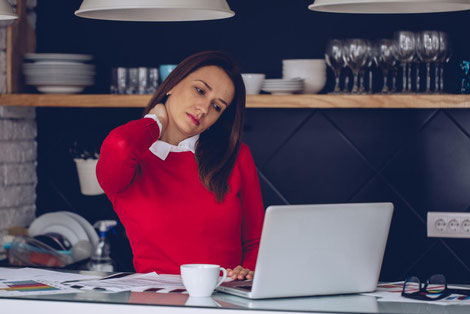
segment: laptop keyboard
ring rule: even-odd
[[[242,281],[234,280],[236,281],[226,282],[221,285],[223,286],[233,288],[235,288],[250,292],[252,289],[252,285],[253,281],[251,280],[246,280]]]
[[[251,292],[252,288],[252,286],[235,286],[236,288],[241,289],[246,291]]]

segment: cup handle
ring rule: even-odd
[[[227,272],[225,268],[221,267],[220,266],[220,271],[224,272],[223,273],[223,274],[222,278],[219,281],[215,288],[219,287],[224,281],[225,280],[227,276]]]

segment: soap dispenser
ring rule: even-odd
[[[99,232],[99,242],[94,252],[91,257],[89,265],[89,270],[110,272],[114,271],[113,261],[110,256],[110,248],[109,241],[107,237],[108,231],[117,224],[115,220],[103,220],[95,222],[94,226]]]

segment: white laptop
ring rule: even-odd
[[[252,299],[358,293],[375,291],[378,281],[393,211],[393,203],[358,203],[356,204],[294,205],[271,206],[267,208],[262,233],[254,279],[250,281],[237,281],[227,282],[219,286],[216,290]]]

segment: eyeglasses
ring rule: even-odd
[[[428,278],[425,283],[422,283],[418,277],[414,276],[409,277],[405,282],[403,286],[402,295],[404,297],[418,300],[429,301],[440,300],[445,298],[453,294],[470,295],[470,290],[460,289],[452,289],[448,288],[445,276],[441,274],[435,274]]]

